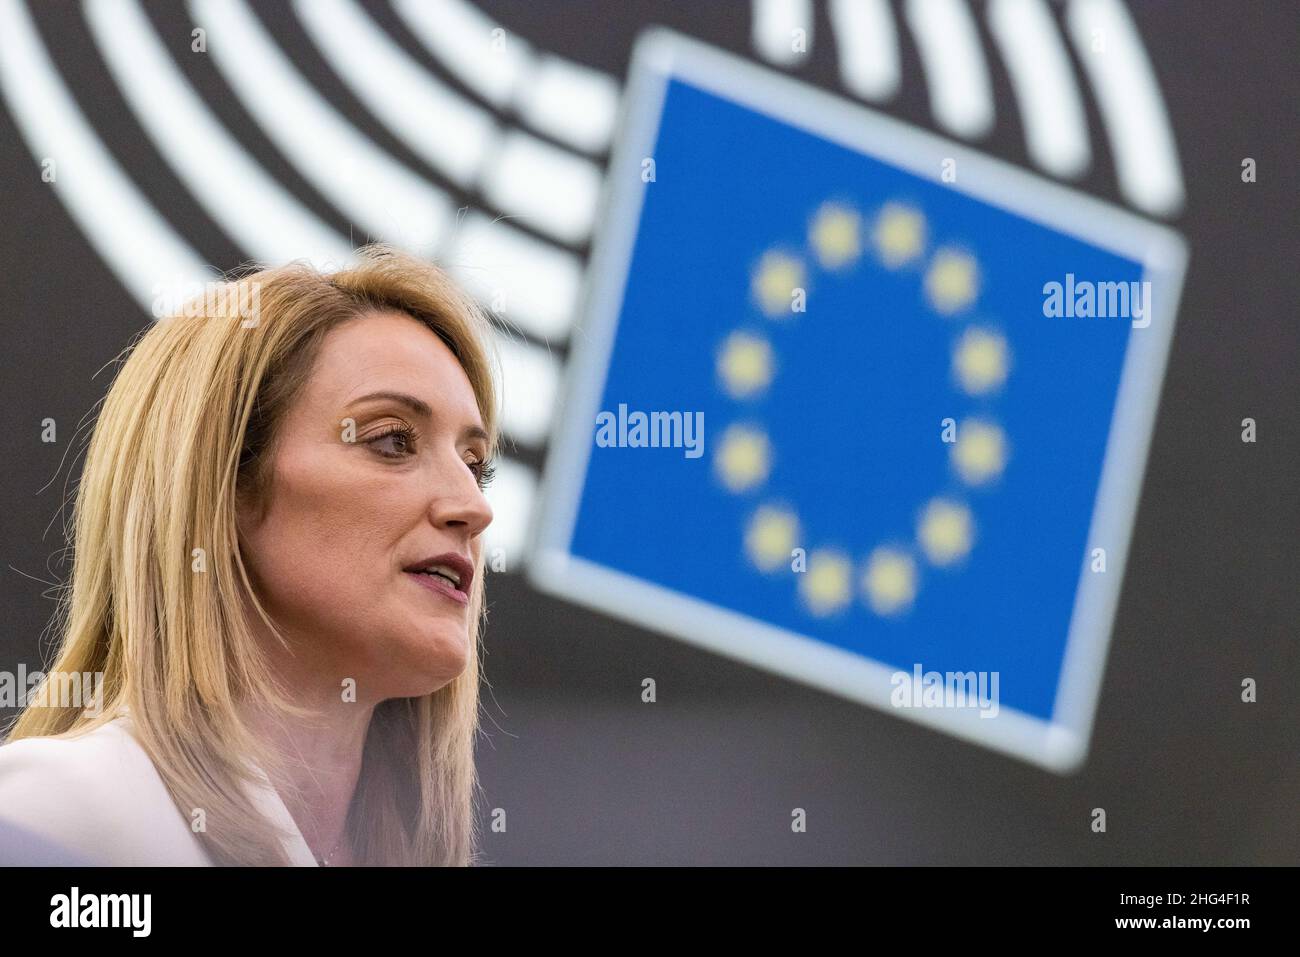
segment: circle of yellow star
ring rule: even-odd
[[[953,352],[953,371],[960,385],[967,394],[974,396],[985,395],[998,389],[1006,382],[1010,360],[1009,351],[1005,338],[998,333],[980,328],[969,328],[959,339]]]
[[[970,510],[963,504],[947,499],[937,498],[928,503],[918,522],[918,540],[929,561],[936,566],[948,566],[964,558],[971,551],[974,535],[974,523]]]
[[[767,315],[774,318],[785,318],[792,314],[794,291],[805,287],[805,269],[802,261],[785,253],[770,251],[764,254],[754,272],[752,283],[752,291],[760,306]]]
[[[917,590],[917,573],[915,561],[905,552],[894,548],[882,546],[875,549],[868,558],[862,578],[862,587],[868,603],[877,614],[887,616],[898,614],[913,603]]]
[[[810,231],[810,241],[822,266],[832,270],[844,267],[858,258],[861,252],[861,221],[859,215],[849,208],[833,203],[825,203],[815,216]]]
[[[898,268],[918,257],[922,252],[925,240],[925,219],[919,211],[909,206],[896,203],[888,203],[882,209],[876,221],[873,238],[874,245],[884,265],[890,268]]]
[[[851,562],[839,552],[827,549],[818,549],[809,556],[807,570],[799,576],[799,592],[808,610],[815,616],[822,617],[832,614],[844,608],[850,601],[852,594],[851,580],[852,568]]]
[[[956,444],[952,445],[951,455],[952,463],[963,480],[972,485],[984,484],[998,477],[1004,469],[1008,451],[1004,433],[996,423],[975,419],[966,419],[959,426]]]
[[[925,277],[925,290],[931,304],[937,311],[945,315],[952,315],[969,306],[977,296],[979,288],[979,277],[978,268],[973,258],[965,252],[952,248],[943,248],[935,253]]]
[[[972,510],[961,501],[941,496],[930,499],[917,515],[915,545],[878,546],[861,566],[857,585],[870,608],[881,617],[903,614],[914,605],[919,589],[919,555],[936,568],[956,565],[969,556],[977,538]],[[930,306],[941,315],[956,316],[973,306],[980,296],[982,280],[978,263],[968,251],[953,244],[926,253],[928,224],[921,210],[902,202],[885,203],[871,224],[869,240],[881,263],[893,270],[924,260],[923,293]],[[851,266],[862,254],[863,220],[849,205],[826,201],[808,222],[808,248],[798,255],[774,246],[762,255],[751,274],[751,294],[763,312],[774,319],[791,316],[806,291],[809,261],[827,271]],[[1012,358],[1006,336],[992,328],[970,327],[955,340],[950,358],[955,385],[971,397],[984,397],[1006,385]],[[713,458],[718,480],[733,493],[749,492],[766,482],[772,470],[773,446],[761,426],[737,423],[724,431]],[[763,336],[736,331],[723,342],[715,359],[719,384],[734,400],[756,397],[773,384],[775,363],[772,346]],[[974,416],[963,421],[949,459],[954,470],[968,486],[991,483],[1004,472],[1010,451],[1004,430],[992,420]],[[855,570],[852,561],[837,549],[813,549],[796,589],[808,612],[821,618],[841,611],[853,600]],[[775,573],[793,557],[801,532],[797,515],[787,506],[766,503],[751,513],[745,527],[744,549],[750,562],[763,573]]]
[[[728,490],[738,493],[751,489],[765,481],[770,470],[772,454],[769,440],[763,432],[750,426],[733,425],[726,430],[720,441],[720,447],[715,456],[715,469],[720,480]]]
[[[745,538],[745,546],[750,558],[761,571],[768,572],[775,571],[790,562],[799,534],[799,525],[796,516],[789,510],[781,507],[766,505],[759,508],[750,519]]]
[[[750,398],[761,392],[770,384],[773,374],[773,361],[772,350],[768,342],[758,337],[737,331],[728,337],[719,352],[717,363],[718,374],[727,393],[737,399]]]

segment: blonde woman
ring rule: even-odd
[[[463,865],[474,861],[479,649],[484,590],[481,536],[493,517],[483,494],[498,440],[489,329],[481,312],[438,268],[382,247],[369,247],[351,267],[324,275],[300,264],[249,275],[144,332],[114,379],[89,443],[75,505],[72,573],[59,618],[60,646],[48,674],[102,674],[102,700],[70,706],[51,693],[50,679],[39,686],[0,750],[0,819],[99,864]]]

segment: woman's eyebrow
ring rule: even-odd
[[[431,407],[423,401],[411,395],[405,393],[389,391],[377,391],[356,399],[349,403],[350,406],[373,400],[383,400],[396,402],[406,407],[416,414],[428,418],[432,416]]]
[[[418,415],[428,418],[432,418],[432,409],[427,403],[409,394],[392,391],[377,391],[358,398],[349,403],[350,406],[370,401],[393,401],[403,405]],[[467,439],[476,439],[486,442],[490,440],[488,432],[482,427],[475,425],[465,427],[462,431],[463,437]]]

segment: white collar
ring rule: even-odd
[[[292,866],[320,866],[318,862],[280,795],[262,769],[250,761],[250,765],[258,780],[247,787],[247,793],[261,814],[281,831],[281,842]]]

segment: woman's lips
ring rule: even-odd
[[[447,598],[459,604],[468,605],[468,595],[464,592],[457,589],[448,581],[439,576],[422,573],[404,572],[409,578],[417,579],[417,583],[427,590]]]

